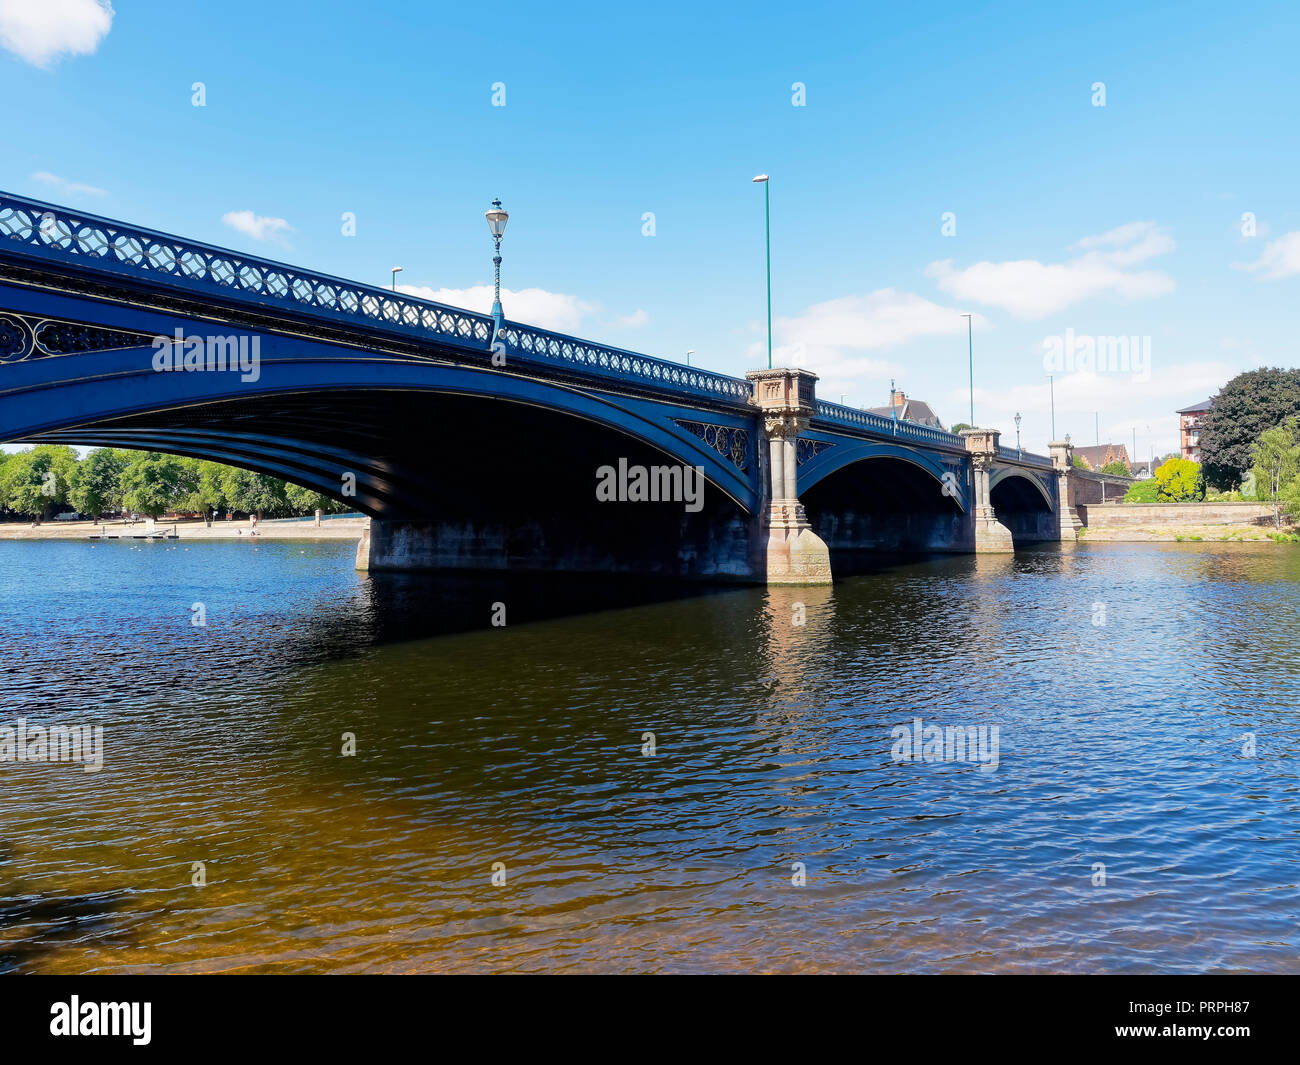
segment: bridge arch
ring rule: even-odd
[[[943,456],[889,441],[846,441],[842,438],[818,449],[815,441],[807,449],[815,452],[799,469],[801,497],[814,532],[829,546],[835,573],[851,572],[860,553],[880,551],[910,553],[971,550],[974,530],[967,514],[969,488],[961,455],[945,465]]]
[[[156,372],[151,348],[138,347],[36,359],[0,366],[0,435],[9,440],[143,448],[216,460],[268,473],[338,496],[342,471],[357,473],[357,496],[349,501],[374,517],[419,517],[422,501],[480,453],[501,453],[499,436],[519,433],[519,451],[543,449],[564,420],[587,424],[586,443],[600,440],[605,453],[701,467],[708,486],[748,515],[757,507],[756,447],[751,423],[742,416],[599,392],[506,369],[490,369],[431,359],[399,359],[307,339],[265,336],[257,381],[245,381],[232,372]],[[425,439],[423,461],[412,463],[396,442]]]
[[[1038,542],[1059,540],[1059,525],[1054,494],[1040,477],[1031,472],[1018,467],[1004,466],[993,471],[990,476],[989,499],[998,521],[1010,531],[1015,546]]]

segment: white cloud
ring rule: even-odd
[[[958,310],[944,307],[912,293],[886,288],[865,295],[840,297],[810,306],[799,315],[776,318],[773,324],[774,364],[805,367],[822,377],[821,394],[834,397],[841,391],[859,392],[869,378],[873,388],[899,367],[877,354],[919,338],[966,335],[968,325]],[[766,339],[751,344],[747,354],[754,365],[766,357]],[[988,325],[978,314],[974,321],[977,327]],[[888,390],[881,386],[882,395]]]
[[[650,316],[648,312],[643,309],[639,309],[629,315],[619,317],[614,320],[614,326],[621,328],[640,328],[646,326],[650,320]]]
[[[224,224],[256,240],[277,240],[283,234],[294,230],[284,218],[257,216],[251,210],[229,211],[221,218]]]
[[[1078,447],[1095,444],[1099,412],[1101,442],[1125,443],[1132,448],[1132,431],[1136,427],[1139,459],[1148,456],[1148,426],[1157,456],[1178,447],[1177,408],[1214,394],[1243,367],[1235,363],[1206,360],[1162,364],[1156,359],[1150,380],[1136,382],[1129,374],[1074,373],[1054,378],[1055,424],[1058,438],[1070,434]],[[1051,434],[1052,392],[1045,378],[1008,387],[975,388],[976,421],[1002,430],[1002,443],[1015,446],[1015,413],[1023,414],[1022,435],[1024,447],[1044,453]],[[963,411],[969,398],[965,387],[954,387],[938,398],[945,409]]]
[[[501,297],[504,310],[508,320],[566,333],[576,333],[587,316],[599,310],[599,305],[582,300],[575,296],[536,288],[514,291],[503,288]],[[482,285],[460,289],[444,288],[436,289],[426,286],[399,285],[398,290],[414,296],[486,314],[490,312],[494,293],[493,285]]]
[[[93,186],[70,181],[46,171],[39,171],[31,175],[32,180],[56,186],[64,193],[103,196],[107,194],[103,189]]]
[[[84,55],[93,53],[110,29],[115,12],[108,0],[0,0],[0,46],[36,67],[47,68],[61,54]]]
[[[1266,245],[1259,259],[1250,264],[1233,264],[1234,268],[1256,273],[1265,279],[1272,280],[1288,277],[1300,274],[1300,231],[1293,231],[1282,236]]]
[[[1109,293],[1127,300],[1150,299],[1173,291],[1176,283],[1162,271],[1133,271],[1128,268],[1174,249],[1174,241],[1152,222],[1133,222],[1079,241],[1072,249],[1083,253],[1075,258],[1056,264],[1030,260],[996,262],[982,261],[964,269],[955,269],[951,259],[931,263],[924,272],[936,280],[940,289],[965,301],[995,306],[1027,320],[1041,318],[1092,297]]]

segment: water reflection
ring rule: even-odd
[[[0,966],[17,971],[789,970],[1292,970],[1297,952],[1295,646],[1300,572],[1288,546],[1095,545],[998,557],[895,560],[829,588],[721,589],[356,575],[349,545],[207,544],[178,549],[0,543],[5,719],[104,723],[108,757],[102,774],[36,763],[0,765],[9,818],[0,868]],[[929,723],[1000,727],[1001,766],[893,762],[889,729],[919,716]],[[207,627],[189,624],[192,603],[206,604]],[[192,886],[194,862],[205,863],[207,887]],[[1244,733],[1257,736],[1258,754],[1242,754]],[[791,884],[794,862],[807,869],[806,886]],[[494,862],[505,866],[506,885],[491,884]],[[490,624],[499,601],[509,623]]]

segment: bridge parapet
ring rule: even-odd
[[[814,414],[818,420],[839,426],[864,430],[874,435],[883,433],[963,451],[965,446],[960,436],[937,428],[903,420],[887,418],[870,412],[826,401],[816,400]]]
[[[493,319],[486,315],[143,228],[0,191],[0,258],[29,268],[40,261],[95,278],[253,310],[309,318],[439,343],[488,358],[493,338]],[[753,390],[747,381],[517,323],[506,323],[500,338],[509,355],[527,363],[641,388],[703,398],[745,408]]]
[[[507,354],[512,350],[526,361],[533,360],[575,371],[609,377],[623,384],[684,392],[741,407],[747,407],[753,391],[748,381],[667,361],[622,349],[596,344],[579,338],[507,322],[498,338],[507,345]]]
[[[1049,467],[1053,465],[1053,459],[1049,456],[1035,453],[1025,450],[1006,446],[999,443],[997,450],[998,456],[1006,460],[1031,465]]]

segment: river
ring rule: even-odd
[[[103,725],[103,769],[35,761],[0,761],[0,972],[663,971],[1179,972],[1300,970],[1300,717],[1300,551],[1291,545],[1114,544],[891,562],[825,589],[704,588],[356,574],[350,542],[0,543],[0,726]],[[915,721],[984,730],[983,762],[894,757]]]

